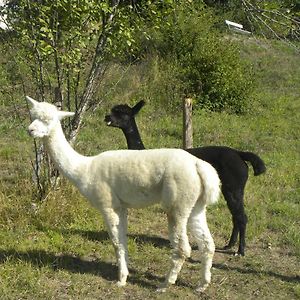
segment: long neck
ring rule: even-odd
[[[145,149],[144,145],[141,139],[135,120],[133,120],[130,125],[130,126],[126,128],[122,128],[122,130],[126,138],[128,149],[140,150]]]
[[[87,167],[87,163],[89,158],[79,154],[72,148],[66,139],[64,134],[60,123],[58,123],[49,136],[44,138],[44,141],[51,157],[53,161],[57,167],[63,174],[66,177],[70,180],[76,185],[81,181],[81,176],[83,169]]]

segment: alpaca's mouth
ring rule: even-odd
[[[106,115],[104,119],[104,121],[105,121],[107,126],[111,126],[112,122],[110,115]]]

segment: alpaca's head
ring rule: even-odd
[[[28,127],[28,131],[31,136],[35,138],[41,138],[47,136],[49,136],[52,130],[63,118],[72,116],[75,114],[72,112],[59,111],[54,105],[46,102],[39,102],[35,100],[30,97],[26,96],[26,99],[31,107],[30,112],[31,117],[33,121]]]
[[[135,116],[145,104],[145,101],[141,100],[135,106],[131,107],[126,104],[124,106],[123,104],[114,106],[111,110],[110,114],[106,115],[104,120],[108,126],[116,127],[125,129],[126,128],[130,125],[130,123]]]

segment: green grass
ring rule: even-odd
[[[156,287],[163,279],[169,264],[170,248],[167,239],[167,227],[165,213],[157,206],[142,210],[131,210],[129,214],[129,232],[130,274],[127,287],[120,289],[116,287],[117,273],[113,249],[99,213],[89,206],[73,187],[63,179],[57,190],[51,192],[42,203],[34,198],[33,184],[31,180],[31,160],[33,156],[32,140],[26,135],[26,126],[29,122],[25,108],[25,102],[21,102],[19,117],[8,114],[14,110],[4,105],[0,117],[0,167],[0,299],[199,299],[193,291],[200,276],[199,255],[192,240],[192,259],[186,262],[176,285],[162,295],[155,292]],[[300,194],[299,190],[300,150],[299,134],[300,104],[299,98],[300,78],[300,60],[298,55],[284,45],[245,39],[242,55],[252,61],[258,78],[248,111],[243,115],[235,115],[225,112],[193,111],[194,146],[218,144],[256,152],[263,158],[267,166],[267,173],[254,178],[251,168],[245,195],[245,205],[249,220],[247,234],[246,256],[242,258],[225,253],[216,252],[212,273],[212,284],[200,299],[295,299],[300,298],[300,247],[299,220]],[[121,83],[123,91],[113,90],[110,95],[111,100],[87,117],[76,146],[77,151],[90,155],[106,150],[126,148],[126,142],[121,131],[117,129],[107,128],[103,121],[104,116],[113,104],[123,102],[134,104],[136,100],[131,89],[140,89],[144,84],[139,76],[140,68],[132,68]],[[181,146],[181,113],[170,114],[149,100],[138,116],[137,120],[145,146],[151,148]],[[225,246],[231,230],[231,216],[222,198],[218,204],[208,209],[207,218],[217,247]]]

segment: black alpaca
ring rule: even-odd
[[[247,219],[244,208],[244,190],[248,177],[248,166],[245,161],[250,162],[253,168],[255,176],[262,174],[266,170],[264,162],[255,154],[251,152],[245,152],[236,150],[232,148],[221,146],[207,146],[205,147],[193,148],[185,150],[193,155],[211,164],[217,171],[222,184],[222,192],[232,215],[233,228],[229,243],[222,249],[226,250],[232,248],[235,244],[239,234],[239,246],[237,254],[245,256],[245,239]],[[141,139],[135,120],[135,116],[144,105],[146,103],[142,100],[132,108],[127,105],[117,105],[112,108],[110,115],[105,115],[105,121],[108,126],[116,127],[122,129],[127,141],[128,149],[145,149],[144,145]]]

